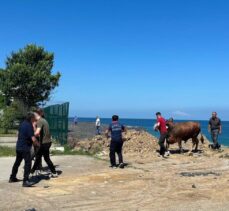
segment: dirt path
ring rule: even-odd
[[[31,208],[38,210],[229,210],[229,163],[227,159],[219,159],[214,157],[177,155],[173,155],[168,159],[164,159],[158,158],[153,162],[138,164],[133,162],[128,168],[122,169],[110,169],[107,162],[84,156],[65,156],[53,157],[54,161],[63,172],[59,178],[47,180],[43,180],[33,188],[22,188],[21,183],[15,184],[6,183],[14,158],[0,158],[1,171],[0,176],[0,210],[25,210]],[[20,179],[23,172],[21,168],[19,174]]]

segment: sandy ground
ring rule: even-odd
[[[52,157],[53,161],[63,172],[58,178],[54,179],[43,176],[41,181],[32,188],[22,188],[21,183],[11,184],[7,183],[8,177],[15,158],[0,158],[1,173],[0,174],[0,210],[24,210],[34,208],[38,210],[140,210],[229,210],[229,160],[225,158],[219,158],[220,153],[216,153],[212,156],[197,154],[193,156],[174,154],[167,159],[157,158],[152,162],[138,163],[132,163],[126,156],[126,160],[130,165],[124,169],[109,169],[108,162],[96,159],[86,156],[58,156]],[[22,169],[19,170],[19,178],[22,178]]]

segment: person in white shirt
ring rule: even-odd
[[[96,135],[101,135],[101,131],[100,130],[101,124],[99,116],[98,117],[97,115],[95,124],[96,128]]]

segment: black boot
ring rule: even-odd
[[[20,180],[15,177],[16,178],[11,178],[9,179],[9,183],[13,183],[20,182]]]

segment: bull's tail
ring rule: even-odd
[[[201,136],[200,140],[203,145],[204,143],[204,138],[202,133],[201,132]]]

